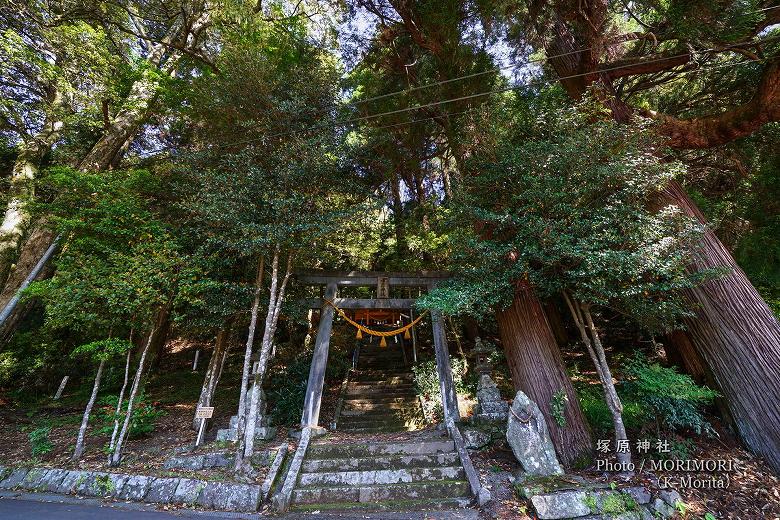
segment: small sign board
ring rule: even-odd
[[[390,285],[388,277],[378,277],[377,282],[377,298],[389,298],[390,294]]]
[[[196,411],[196,419],[208,419],[213,417],[214,407],[198,407]]]

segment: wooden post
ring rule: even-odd
[[[417,362],[417,343],[416,328],[414,325],[411,329],[412,351],[414,364],[418,363]],[[413,309],[410,309],[410,322],[414,322],[414,313]]]
[[[200,349],[197,349],[195,355],[193,364],[192,369],[192,371],[197,371],[198,364],[200,353]]]
[[[457,396],[453,381],[448,347],[442,314],[437,310],[432,310],[431,314],[437,369],[440,382],[440,388],[442,396],[442,404],[444,413],[445,423],[448,427],[460,421],[460,414],[458,406]]]
[[[335,309],[326,303],[320,311],[320,320],[307,387],[301,423],[301,428],[316,427],[318,423],[326,367],[328,356],[329,345]],[[331,300],[336,297],[337,289],[337,284],[333,282],[328,284],[325,293],[325,298]]]

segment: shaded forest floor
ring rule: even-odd
[[[109,434],[88,433],[85,457],[76,464],[69,460],[91,384],[85,383],[70,387],[59,402],[46,398],[27,403],[11,402],[7,395],[0,394],[0,465],[32,464],[51,467],[108,470],[103,446],[107,443]],[[174,345],[174,352],[169,352],[149,380],[146,400],[163,413],[156,419],[154,432],[128,442],[120,471],[159,476],[195,476],[191,471],[164,469],[163,463],[178,448],[192,444],[195,436],[191,423],[207,360],[202,357],[199,370],[192,373],[191,366],[196,345]],[[748,519],[780,519],[780,480],[765,463],[745,450],[713,419],[721,438],[695,437],[679,437],[680,446],[685,446],[681,459],[735,460],[736,470],[728,474],[730,480],[728,489],[678,489],[688,506],[685,518],[701,518],[708,512],[719,518]],[[516,495],[512,482],[520,467],[505,442],[497,441],[492,446],[475,454],[474,463],[496,499],[482,512],[485,518],[516,519],[528,518],[529,504]],[[237,406],[240,359],[235,351],[221,379],[215,398],[215,415],[206,436],[207,441],[215,438],[217,429],[226,427]],[[32,457],[29,433],[39,427],[50,427],[51,451],[38,457]],[[322,424],[330,423],[341,382],[335,381],[330,384],[323,403]],[[592,466],[572,472],[596,481],[609,482],[607,475]],[[229,471],[215,469],[196,472],[198,478],[218,480],[231,479]],[[282,424],[276,438],[265,445],[272,448],[287,441],[287,428]],[[657,473],[658,478],[691,475],[679,472]],[[648,474],[644,472],[633,478],[638,483],[647,483]],[[108,387],[101,395],[110,395],[115,389]],[[94,418],[89,430],[95,432],[97,423]],[[256,479],[263,479],[262,471]]]

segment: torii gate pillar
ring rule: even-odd
[[[324,302],[320,313],[320,319],[308,381],[301,423],[301,428],[316,427],[318,423],[326,369],[335,308]],[[336,297],[337,285],[334,281],[327,285],[324,298],[331,301]]]

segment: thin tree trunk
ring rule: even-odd
[[[217,334],[213,353],[209,362],[205,375],[200,395],[196,407],[196,411],[198,407],[210,406],[216,386],[216,381],[218,380],[225,357],[225,352],[230,332],[230,323],[228,322],[222,326]],[[193,417],[193,429],[198,431],[200,424],[200,419]]]
[[[622,417],[623,407],[615,388],[611,372],[609,368],[603,346],[594,323],[588,306],[581,303],[574,298],[564,293],[566,301],[584,344],[594,364],[605,394],[605,400],[612,416],[616,442],[616,448],[623,445],[616,454],[618,460],[626,470],[631,462],[630,448]]]
[[[119,417],[121,412],[124,395],[129,379],[129,370],[132,353],[132,349],[128,349],[126,359],[123,384],[120,391],[114,416],[114,424],[109,445],[109,453],[113,453],[117,435],[119,430]],[[131,334],[131,343],[132,341],[132,332]],[[110,454],[109,456],[109,464],[110,462]]]
[[[274,269],[273,278],[271,282],[272,291],[270,296],[264,332],[261,347],[260,357],[257,370],[254,374],[254,380],[252,388],[252,393],[245,437],[244,457],[251,457],[254,447],[255,431],[257,420],[259,404],[259,397],[262,391],[262,387],[271,355],[271,350],[278,320],[286,289],[292,270],[292,253],[288,257],[285,274],[277,294],[273,292],[276,287],[277,270]]]
[[[243,439],[245,427],[246,413],[246,400],[247,388],[251,366],[251,360],[260,302],[262,290],[262,280],[264,273],[265,260],[262,256],[259,262],[253,303],[250,318],[249,330],[246,344],[242,375],[240,386],[240,392],[237,416],[237,439],[235,469],[237,472],[243,468]],[[275,272],[278,270],[278,248],[273,260],[273,268]]]
[[[84,440],[91,412],[94,406],[98,393],[103,372],[105,364],[105,360],[101,358],[95,378],[92,392],[89,400],[86,406],[79,431],[73,455],[71,460],[76,461],[80,460],[84,449]]]
[[[521,284],[518,288],[512,305],[496,314],[500,335],[515,388],[524,392],[538,405],[544,416],[560,461],[567,466],[592,456],[592,442],[589,427],[580,407],[578,397],[566,372],[561,354],[542,307],[528,284]],[[564,412],[566,427],[560,428],[551,414],[550,404],[555,394],[562,390],[568,398]]]
[[[110,466],[114,467],[118,466],[121,460],[121,452],[123,444],[127,437],[132,415],[134,402],[137,395],[140,384],[143,377],[144,366],[147,355],[154,336],[154,328],[149,335],[141,355],[129,396],[124,421],[113,451],[110,456]]]

